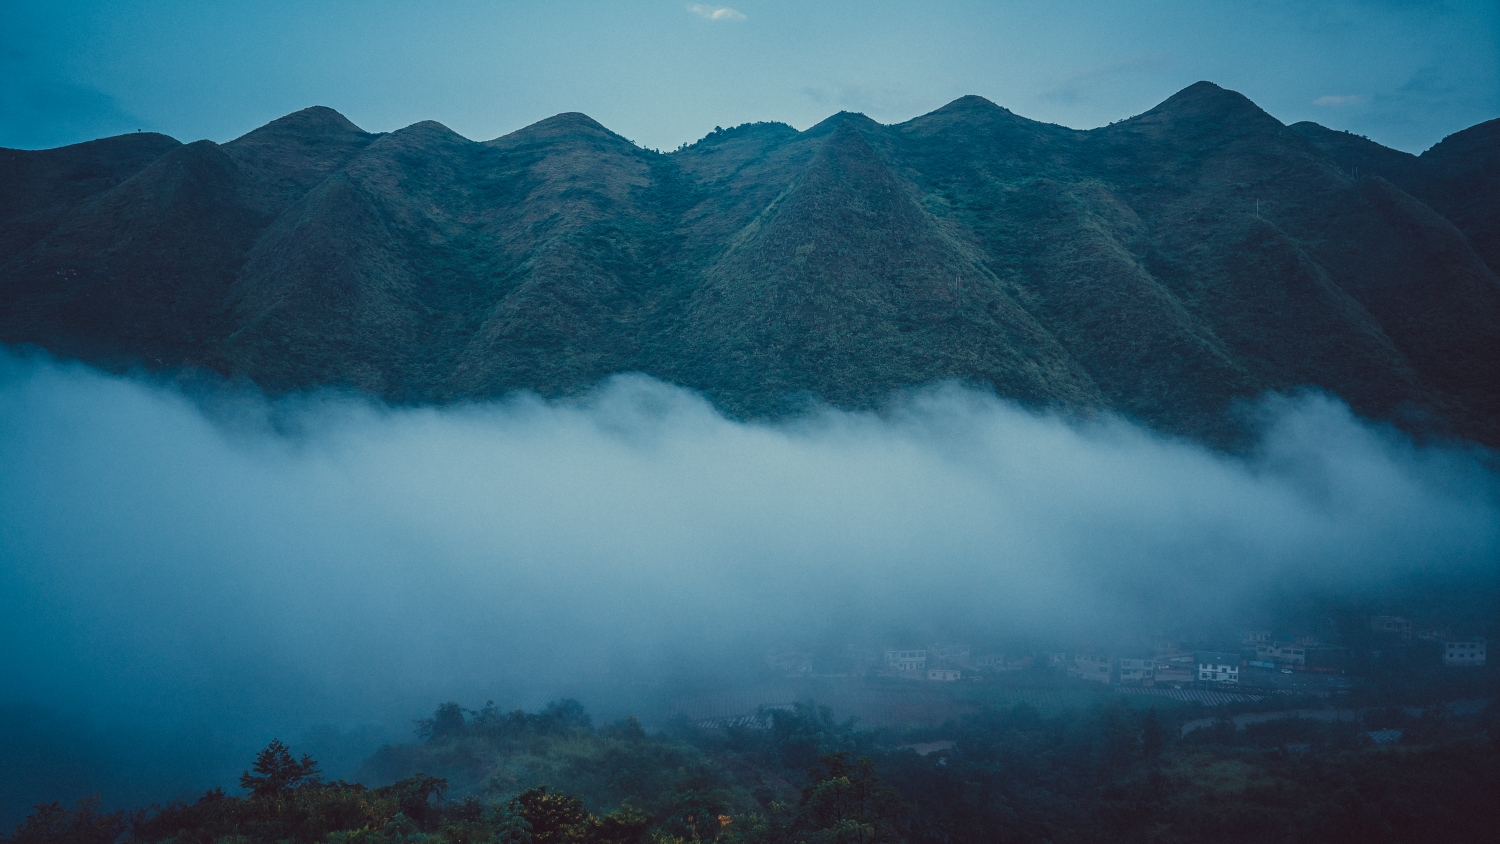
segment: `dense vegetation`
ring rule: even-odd
[[[0,343],[31,344],[106,366],[245,376],[271,391],[347,385],[398,402],[468,400],[529,388],[550,396],[580,393],[613,373],[638,371],[700,391],[732,414],[778,414],[814,395],[839,407],[876,408],[901,389],[950,377],[992,389],[1006,398],[1083,415],[1109,409],[1165,429],[1224,443],[1240,428],[1227,411],[1241,398],[1311,387],[1338,394],[1362,414],[1500,445],[1499,120],[1457,133],[1419,158],[1310,125],[1286,127],[1239,94],[1199,82],[1141,116],[1085,132],[1027,120],[974,96],[894,127],[843,113],[803,132],[771,122],[720,130],[669,155],[641,149],[580,114],[562,114],[497,140],[474,143],[430,122],[375,136],[323,107],[294,113],[222,146],[138,133],[50,151],[0,150]]]
[[[767,713],[768,729],[697,730],[682,722],[651,736],[631,719],[597,729],[576,703],[560,702],[537,714],[444,706],[421,724],[422,742],[383,749],[365,768],[376,774],[419,764],[456,779],[416,773],[379,787],[320,780],[315,762],[274,741],[242,776],[243,798],[215,789],[198,800],[130,812],[100,811],[97,795],[70,807],[43,805],[8,838],[9,844],[257,844],[261,842],[348,844],[430,844],[716,842],[1030,842],[1153,841],[1459,842],[1492,840],[1492,808],[1500,794],[1500,720],[1493,705],[1476,717],[1416,717],[1398,710],[1371,710],[1361,722],[1284,719],[1236,728],[1227,720],[1181,735],[1178,721],[1154,709],[1133,708],[1117,696],[1091,710],[1044,714],[1027,706],[986,711],[937,729],[904,733],[861,731],[812,704]],[[1376,744],[1369,730],[1401,729],[1400,742]],[[942,738],[927,756],[917,755],[910,744]]]

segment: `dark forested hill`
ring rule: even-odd
[[[251,378],[271,391],[344,384],[397,401],[451,401],[531,388],[547,395],[574,394],[613,372],[640,371],[703,391],[732,414],[775,414],[810,394],[842,407],[878,407],[895,389],[951,377],[979,384],[1028,404],[1084,413],[1108,408],[1167,430],[1220,441],[1232,436],[1224,411],[1238,398],[1314,386],[1339,395],[1361,413],[1500,445],[1500,120],[1467,129],[1416,157],[1312,124],[1283,125],[1237,93],[1199,82],[1141,116],[1087,132],[1029,121],[976,96],[892,127],[843,112],[802,133],[782,124],[751,124],[715,133],[670,155],[641,149],[581,114],[562,114],[492,142],[471,142],[432,122],[373,136],[323,107],[295,113],[223,146],[139,133],[48,151],[0,151],[0,343],[32,344],[111,367],[200,367]]]

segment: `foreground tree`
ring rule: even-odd
[[[896,825],[905,809],[897,793],[876,776],[873,763],[867,756],[851,762],[845,753],[829,753],[821,757],[817,766],[809,772],[809,786],[804,790],[799,811],[801,825],[807,832],[809,841],[830,844],[882,844],[901,840]]]
[[[267,747],[258,753],[253,768],[254,774],[247,770],[240,776],[240,785],[251,792],[252,798],[264,798],[284,795],[298,788],[317,785],[320,781],[317,763],[308,755],[304,754],[300,760],[295,760],[287,746],[278,740],[273,740]]]

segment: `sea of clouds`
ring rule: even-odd
[[[503,699],[614,671],[667,672],[806,641],[866,638],[897,630],[929,635],[1099,637],[1118,632],[1182,631],[1251,620],[1284,594],[1372,594],[1429,576],[1492,583],[1500,554],[1500,489],[1490,452],[1458,444],[1417,445],[1393,430],[1357,420],[1341,402],[1321,396],[1269,397],[1255,407],[1261,435],[1250,452],[1230,456],[1114,418],[1071,422],[951,385],[911,393],[880,414],[824,410],[776,423],[728,420],[696,394],[640,376],[617,377],[582,399],[550,402],[525,394],[488,404],[398,409],[348,395],[318,394],[271,400],[249,390],[192,390],[31,356],[4,355],[0,361],[0,700],[13,736],[47,723],[132,724],[251,738],[309,723],[403,722],[443,699]]]

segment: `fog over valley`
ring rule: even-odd
[[[187,746],[195,764],[166,763],[113,799],[161,799],[226,781],[249,748],[329,722],[348,732],[350,765],[381,740],[408,738],[411,721],[445,699],[510,706],[567,693],[614,717],[643,704],[641,684],[709,685],[749,669],[775,648],[953,639],[1063,645],[1224,630],[1265,618],[1286,594],[1379,602],[1411,587],[1489,594],[1500,549],[1500,489],[1491,452],[1461,445],[1417,444],[1321,395],[1271,396],[1243,408],[1261,433],[1247,454],[1223,454],[1110,417],[1070,422],[950,384],[902,395],[880,414],[816,409],[779,422],[735,422],[693,393],[640,376],[616,376],[580,400],[546,401],[525,393],[487,404],[402,409],[328,392],[273,399],[221,385],[185,388],[31,356],[6,355],[0,362],[0,661],[0,748],[41,758],[37,788],[108,768],[129,740],[87,741],[90,730],[127,726],[165,758]],[[10,815],[57,789],[6,799]]]

